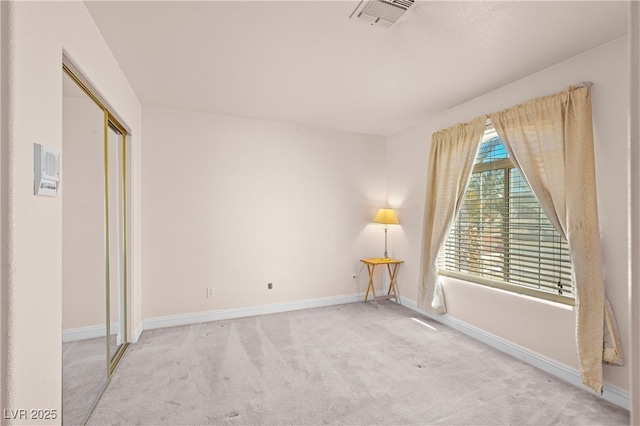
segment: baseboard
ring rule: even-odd
[[[478,340],[486,344],[534,366],[552,375],[577,387],[593,392],[582,384],[579,371],[504,339],[445,314],[441,315],[431,313],[418,308],[416,301],[400,296],[402,305]],[[603,387],[602,398],[625,409],[630,410],[630,396],[629,392],[605,383]]]
[[[142,330],[146,330],[176,326],[194,324],[227,319],[237,318],[283,312],[327,306],[357,302],[363,300],[365,294],[359,293],[357,294],[335,296],[280,303],[219,310],[193,313],[188,314],[144,319],[142,323]]]
[[[105,324],[99,325],[75,328],[63,330],[62,335],[62,342],[70,342],[84,340],[94,338],[105,337],[106,333]],[[111,323],[111,330],[117,333],[119,329],[119,323]]]
[[[144,322],[140,321],[134,331],[134,333],[132,341],[134,343],[136,343],[140,337],[144,329],[143,323]]]

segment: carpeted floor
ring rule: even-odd
[[[357,303],[171,328],[144,331],[138,343],[131,345],[88,423],[94,425],[164,424],[169,425],[313,425],[317,424],[356,425],[442,424],[447,425],[621,425],[629,423],[629,412],[585,391],[574,387],[441,324],[421,316],[388,300],[377,311],[374,304]]]

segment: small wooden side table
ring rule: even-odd
[[[370,290],[371,291],[377,308],[377,299],[389,299],[394,298],[397,303],[400,303],[398,296],[398,293],[396,285],[396,278],[399,265],[405,262],[404,261],[391,258],[369,258],[360,260],[367,266],[369,274],[369,280],[367,290],[366,290],[364,302],[366,303]],[[376,265],[386,265],[390,279],[389,289],[388,290],[387,295],[377,297],[376,294],[373,282],[374,273]]]

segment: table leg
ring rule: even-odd
[[[367,264],[369,275],[369,280],[367,290],[365,294],[365,298],[364,302],[366,303],[370,289],[372,292],[373,298],[375,302],[377,308],[377,303],[374,285],[373,282],[374,273],[375,269],[375,265],[371,265]]]
[[[398,304],[399,302],[400,304],[396,283],[396,278],[399,264],[394,264],[392,269],[390,264],[387,264],[387,266],[390,278],[390,283],[388,291],[388,295],[391,296],[393,290],[393,296]]]

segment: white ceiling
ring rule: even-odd
[[[627,32],[628,3],[609,1],[531,1],[418,1],[396,26],[387,29],[371,26],[348,18],[360,1],[124,1],[102,2],[88,0],[87,7],[142,103],[205,112],[309,125],[374,134],[387,135],[411,126],[438,112],[483,94],[623,35]]]

